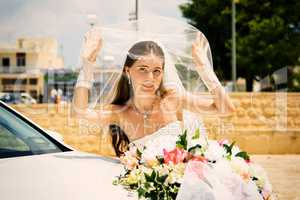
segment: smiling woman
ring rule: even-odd
[[[73,113],[82,118],[99,123],[103,130],[103,134],[111,137],[111,142],[117,156],[121,156],[128,147],[128,145],[136,140],[155,133],[161,128],[177,121],[185,121],[181,126],[202,126],[198,119],[187,115],[188,112],[217,114],[227,115],[234,111],[234,106],[212,69],[212,63],[211,54],[208,42],[204,35],[196,29],[184,23],[162,18],[151,18],[150,20],[140,21],[114,27],[94,27],[85,34],[81,55],[81,71],[75,89],[73,101]],[[100,72],[110,72],[117,71],[116,77],[102,78],[95,74],[96,70]],[[207,87],[212,97],[207,98],[199,94],[201,83]],[[190,73],[191,69],[198,74],[197,79],[203,81],[192,80]],[[183,66],[187,73],[182,74],[176,69],[178,65]],[[104,59],[108,54],[112,58],[109,63]],[[99,87],[97,85],[106,87],[107,83],[112,86],[108,89]],[[100,67],[95,63],[98,57],[101,61]],[[96,104],[100,104],[100,110],[93,109]],[[169,30],[174,30],[170,36]],[[191,88],[195,89],[190,92]]]
[[[122,106],[126,105],[137,114],[142,115],[145,123],[153,110],[155,104],[157,104],[158,97],[161,97],[167,92],[163,86],[162,82],[164,63],[164,54],[161,48],[153,41],[141,41],[132,46],[129,50],[125,62],[123,70],[123,74],[116,86],[114,98],[112,101],[112,105]],[[112,137],[112,142],[116,153],[119,157],[129,145],[129,140],[127,135],[121,130],[118,132],[111,129]],[[132,139],[140,136],[131,134],[129,137]]]
[[[266,180],[262,186],[258,181],[266,179],[253,174],[248,166],[251,160],[247,152],[242,151],[232,143],[208,139],[201,121],[201,114],[220,115],[229,115],[235,111],[235,107],[212,69],[212,57],[208,41],[200,31],[189,25],[175,21],[152,18],[148,21],[139,21],[111,28],[103,28],[97,27],[87,32],[83,45],[81,68],[73,99],[73,109],[76,116],[98,123],[101,127],[104,135],[108,137],[116,155],[129,168],[125,173],[125,179],[119,179],[120,183],[138,193],[139,197],[145,197],[149,199],[178,199],[188,200],[198,197],[202,200],[215,199],[269,199],[271,188]],[[103,72],[114,69],[118,74],[112,81],[108,79],[102,80],[94,72]],[[103,94],[101,88],[97,88],[97,81],[112,84],[109,93]],[[101,59],[107,55],[114,55],[108,64]],[[182,162],[178,162],[172,158],[180,155]],[[206,92],[200,89],[201,85],[207,88]],[[242,176],[236,176],[231,168]],[[170,181],[170,187],[166,186],[166,180]],[[159,168],[170,167],[167,171]],[[178,174],[177,166],[181,169]],[[189,177],[181,176],[186,173]],[[146,180],[145,186],[141,181]],[[100,66],[96,62],[98,57]]]

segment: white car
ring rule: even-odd
[[[29,95],[31,94],[25,93],[0,93],[0,99],[5,102],[8,103],[17,104],[21,103],[24,104],[36,104],[37,102],[34,98]]]
[[[21,93],[21,102],[25,104],[36,104],[37,102],[34,98],[29,95],[31,94],[25,93]]]
[[[117,159],[112,159],[78,151],[63,143],[61,136],[46,131],[30,120],[0,101],[0,200],[48,200],[61,199],[65,200],[69,199],[76,200],[93,200],[110,199],[114,200],[127,199],[136,199],[136,197],[130,196],[126,190],[119,186],[114,186],[112,182],[116,176],[120,174],[123,168]]]

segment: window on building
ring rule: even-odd
[[[35,90],[30,90],[30,96],[36,99],[37,99],[37,91]]]
[[[11,66],[10,65],[10,59],[8,58],[2,58],[2,66],[7,67]]]
[[[20,84],[25,85],[27,84],[27,79],[22,79],[17,81],[21,82],[20,83]]]
[[[26,54],[24,53],[18,53],[16,54],[17,60],[17,66],[25,66],[26,64]]]
[[[16,81],[16,79],[2,79],[2,83],[3,85],[14,84]]]
[[[37,81],[38,82],[36,78],[33,78],[29,79],[29,84],[32,85],[37,85]]]
[[[2,84],[5,85],[21,85],[19,84],[23,85],[26,85],[27,83],[27,79],[2,79]]]

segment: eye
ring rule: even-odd
[[[147,69],[144,67],[140,67],[139,70],[141,72],[147,72]]]
[[[159,76],[161,74],[161,70],[154,70],[153,73],[155,76]]]

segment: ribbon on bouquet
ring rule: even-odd
[[[218,179],[210,166],[202,162],[198,161],[190,161],[187,165],[181,186],[177,196],[176,200],[209,200],[234,199],[228,190]]]
[[[238,175],[234,173],[221,163],[219,165],[213,167],[210,164],[199,161],[190,161],[187,165],[181,186],[177,196],[176,200],[222,200],[226,199],[235,200],[262,200],[262,198],[259,194],[253,182],[246,182],[241,179]]]

